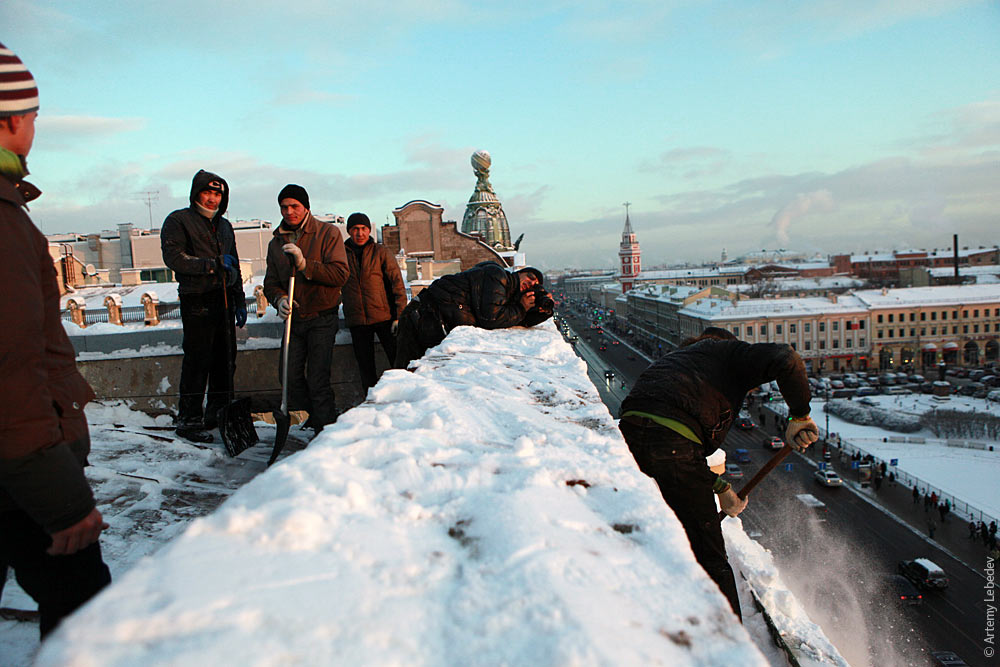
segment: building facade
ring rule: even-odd
[[[641,270],[641,249],[631,226],[627,206],[626,209],[626,219],[623,231],[619,251],[620,267],[620,282],[622,291],[626,292],[632,289]]]

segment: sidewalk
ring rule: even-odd
[[[859,482],[845,479],[845,485],[851,487],[852,491],[872,504],[880,507],[921,535],[974,570],[980,571],[986,558],[988,551],[980,539],[972,540],[968,538],[968,518],[951,512],[943,523],[936,507],[925,512],[922,498],[914,504],[912,496],[912,488],[899,483],[892,485],[885,479],[877,492],[872,484],[863,489]],[[822,458],[822,443],[816,443],[803,456],[815,466]],[[834,468],[843,471],[844,467],[838,461],[838,448],[831,446]],[[932,541],[928,535],[928,521],[932,516],[937,526]],[[773,431],[776,419],[768,418],[768,432]]]

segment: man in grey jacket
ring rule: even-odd
[[[217,412],[229,402],[236,353],[234,325],[245,326],[247,314],[234,231],[229,221],[223,217],[229,201],[229,187],[225,180],[216,174],[201,170],[193,177],[189,207],[172,212],[164,221],[161,231],[161,246],[164,263],[176,274],[184,334],[179,404],[176,433],[195,442],[211,442],[214,438],[208,431],[217,426]],[[206,382],[208,386],[208,401],[203,415]]]

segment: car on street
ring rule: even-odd
[[[947,667],[968,667],[968,663],[966,662],[955,653],[951,651],[931,651],[930,654],[935,659],[935,664]]]
[[[843,482],[842,478],[833,470],[825,469],[827,470],[816,470],[813,475],[816,482],[828,487],[838,487],[842,486]]]
[[[732,463],[727,463],[724,475],[730,479],[739,479],[743,478],[744,474],[739,465]]]
[[[747,449],[736,449],[734,455],[735,458],[738,463],[751,463],[752,460]]]
[[[911,581],[919,588],[923,590],[939,590],[948,587],[949,581],[943,570],[933,562],[925,558],[917,558],[912,560],[899,561],[898,566],[899,573]]]
[[[604,371],[604,373],[606,380],[610,380],[614,379],[615,375],[615,371],[609,369]]]
[[[890,593],[896,596],[903,604],[910,605],[918,605],[923,603],[923,596],[910,581],[901,575],[897,574],[887,575],[886,583]]]
[[[860,397],[867,396],[877,395],[879,392],[874,387],[866,386],[858,388],[858,389],[855,395]]]
[[[742,417],[737,420],[736,427],[742,430],[752,430],[755,426],[754,422],[750,418],[746,417]]]
[[[784,447],[784,443],[782,439],[778,436],[774,436],[769,438],[765,438],[763,442],[763,447],[775,450],[781,449]]]

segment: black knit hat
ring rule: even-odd
[[[367,214],[356,212],[350,215],[347,220],[346,225],[347,230],[350,231],[353,226],[362,225],[371,230],[371,224]]]
[[[310,209],[309,197],[306,191],[302,186],[295,184],[288,184],[278,193],[278,200],[279,204],[283,199],[290,198],[299,201],[306,209]]]

